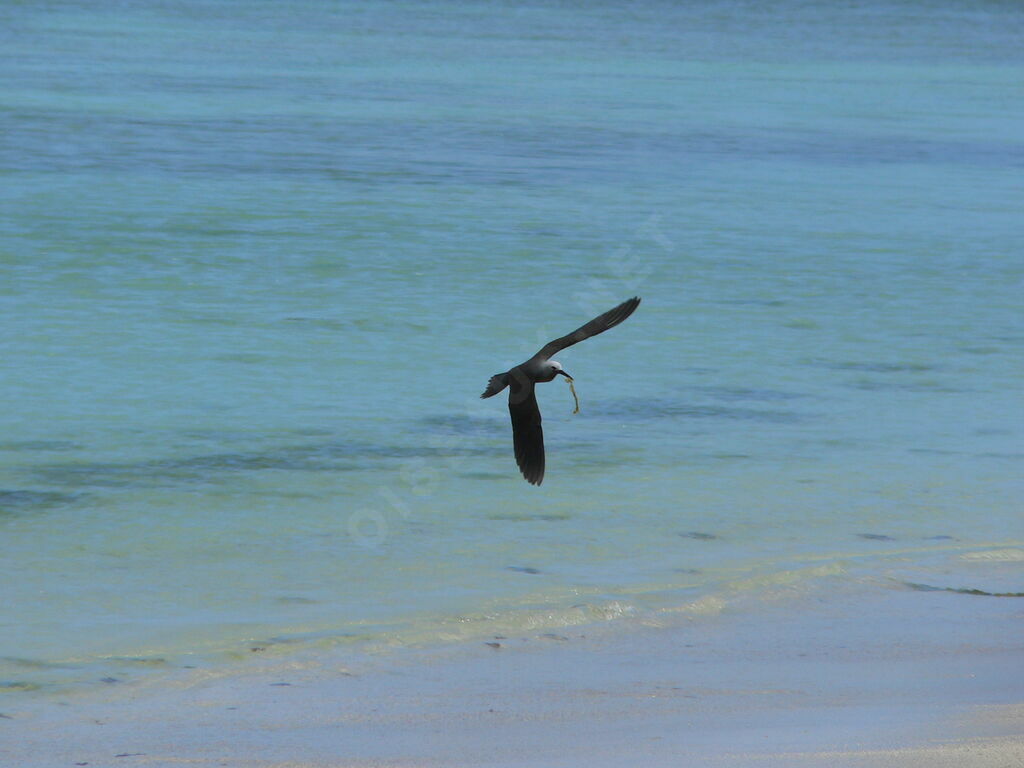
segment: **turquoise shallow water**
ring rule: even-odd
[[[639,616],[666,609],[719,610],[731,595],[823,577],[1020,592],[1024,344],[1020,242],[1024,160],[1019,79],[1024,13],[1011,4],[877,3],[838,9],[783,2],[768,11],[739,2],[554,5],[259,2],[140,5],[10,4],[0,10],[0,308],[3,324],[0,375],[0,677],[13,690],[52,690],[189,663],[220,664],[257,648],[347,643],[372,649]],[[559,357],[576,378],[582,413],[559,381],[542,389],[549,471],[542,491],[518,478],[504,403],[477,399],[488,377],[634,293],[645,301],[628,323]]]

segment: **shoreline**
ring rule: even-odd
[[[631,759],[647,766],[1005,766],[1024,756],[1024,652],[1018,630],[1023,606],[1014,599],[872,586],[862,590],[778,596],[752,612],[735,605],[717,616],[693,618],[665,613],[658,626],[576,628],[568,633],[515,637],[361,657],[331,653],[264,661],[240,671],[197,672],[161,687],[111,687],[108,693],[38,703],[22,711],[4,707],[2,755],[8,764],[23,766],[290,766],[618,766]]]

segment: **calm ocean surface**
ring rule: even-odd
[[[4,3],[0,18],[0,685],[15,695],[145,677],[185,665],[232,665],[258,647],[279,653],[325,646],[375,650],[499,634],[552,632],[585,622],[647,620],[663,611],[754,610],[742,598],[828,579],[883,588],[941,587],[1020,592],[1024,578],[1024,258],[1023,9],[1010,2],[743,3],[349,3],[187,0],[149,3]],[[542,490],[526,485],[515,468],[505,399],[479,400],[487,378],[634,293],[645,301],[628,323],[558,356],[577,381],[581,414],[561,381],[541,388],[549,466]]]

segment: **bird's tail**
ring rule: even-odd
[[[509,383],[509,375],[507,372],[494,375],[490,379],[485,391],[481,394],[481,398],[489,398],[499,393],[507,387]]]

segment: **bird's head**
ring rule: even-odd
[[[572,377],[565,371],[560,363],[554,360],[549,360],[547,364],[550,380],[554,379],[556,375],[561,375],[572,381]]]

